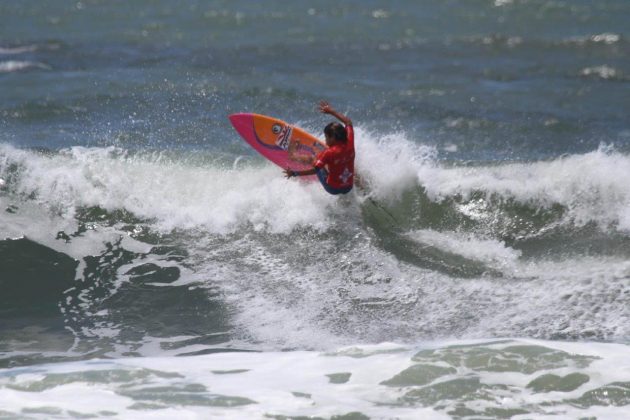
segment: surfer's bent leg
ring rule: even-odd
[[[323,168],[316,168],[316,173],[319,180],[323,187],[328,193],[333,195],[344,194],[348,193],[352,190],[352,186],[345,188],[334,188],[330,186],[327,182],[328,172]]]

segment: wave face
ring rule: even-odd
[[[217,315],[196,334],[209,334],[220,345],[259,346],[271,349],[301,348],[320,349],[357,342],[412,341],[447,337],[528,336],[544,339],[581,339],[623,340],[629,335],[625,300],[618,298],[629,292],[629,193],[622,174],[630,172],[630,158],[606,146],[590,153],[537,162],[484,165],[446,164],[435,159],[436,149],[408,142],[403,135],[379,137],[359,127],[358,167],[366,189],[340,199],[332,199],[316,184],[283,180],[278,168],[252,161],[216,162],[213,156],[129,152],[118,148],[72,148],[49,153],[2,147],[0,175],[7,181],[2,194],[6,209],[1,220],[7,237],[23,237],[3,241],[4,256],[15,274],[33,263],[11,257],[22,247],[42,247],[42,268],[32,267],[34,288],[42,288],[44,273],[60,270],[57,291],[46,299],[59,303],[65,323],[89,345],[108,346],[123,336],[134,342],[160,336],[196,319]],[[174,300],[181,308],[200,304],[205,314],[163,312],[158,302]],[[149,312],[157,319],[127,325],[126,318]],[[189,347],[188,338],[175,346]]]

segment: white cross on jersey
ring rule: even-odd
[[[343,172],[339,177],[341,179],[344,184],[346,184],[348,180],[352,175],[352,174],[347,167],[346,167]]]

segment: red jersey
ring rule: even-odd
[[[329,186],[335,188],[345,188],[353,186],[354,164],[355,155],[354,144],[354,134],[352,125],[348,125],[344,128],[346,129],[347,141],[344,143],[340,142],[325,150],[318,155],[314,166],[321,169],[327,165],[328,175],[326,182]]]

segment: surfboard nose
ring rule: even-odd
[[[236,113],[228,116],[231,123],[238,133],[245,138],[248,139],[255,135],[254,127],[253,118],[252,114],[242,113]]]
[[[244,122],[248,114],[242,113],[235,113],[237,114],[232,114],[228,116],[229,119],[233,126],[236,127]]]

